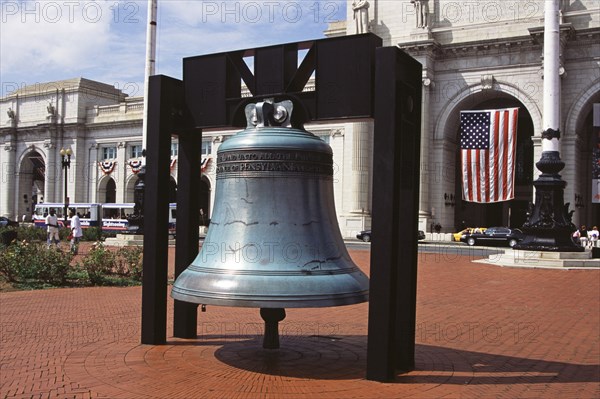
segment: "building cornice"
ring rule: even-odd
[[[90,131],[99,130],[114,129],[127,127],[131,128],[138,127],[142,126],[144,120],[140,119],[136,119],[119,121],[115,121],[94,123],[90,123],[85,125],[86,129]]]

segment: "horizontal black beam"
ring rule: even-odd
[[[243,108],[246,103],[255,102],[266,97],[284,98],[289,95],[301,102],[301,106],[306,111],[305,120],[320,121],[340,119],[373,117],[375,49],[381,46],[382,40],[377,35],[365,34],[316,40],[311,42],[283,44],[275,46],[192,57],[184,59],[184,74],[185,100],[192,117],[190,128],[213,128],[235,126],[244,127]],[[254,55],[254,73],[252,74],[242,58]],[[241,81],[246,83],[252,97],[242,98]],[[305,85],[314,71],[315,88],[306,89]],[[303,48],[309,51],[302,63],[298,65],[299,53]]]

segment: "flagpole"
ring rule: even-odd
[[[144,104],[143,127],[143,138],[142,149],[145,150],[147,145],[148,95],[149,83],[149,77],[155,74],[156,46],[157,11],[157,0],[148,0],[147,24],[146,39],[145,77],[144,78]],[[143,157],[142,161],[145,166],[145,157]]]
[[[149,80],[151,76],[155,74],[156,45],[157,11],[157,0],[148,0],[147,26],[146,37],[146,54],[144,84],[144,106],[142,132],[142,157],[140,170],[137,174],[138,178],[134,188],[134,213],[128,218],[129,226],[128,232],[139,235],[143,234],[144,218],[144,202],[146,158],[145,153],[147,147],[148,113]]]
[[[543,88],[543,116],[542,149],[541,159],[536,163],[536,167],[542,172],[538,179],[533,183],[535,187],[535,203],[530,205],[527,222],[521,228],[527,236],[523,241],[516,245],[513,249],[524,250],[574,252],[581,252],[585,249],[574,243],[571,237],[576,228],[571,220],[573,211],[569,211],[569,204],[564,204],[564,190],[566,183],[558,173],[566,166],[560,157],[560,101],[561,95],[560,88],[560,36],[559,13],[559,0],[546,0],[544,13]]]

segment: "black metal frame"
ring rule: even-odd
[[[185,58],[183,81],[163,76],[150,77],[148,113],[147,162],[145,203],[144,268],[142,295],[142,344],[162,344],[166,343],[168,229],[167,225],[168,193],[163,189],[169,180],[169,158],[171,135],[178,135],[180,142],[178,173],[178,212],[175,277],[192,262],[198,252],[199,199],[196,190],[200,177],[200,153],[202,129],[246,125],[243,111],[245,104],[268,97],[293,99],[296,104],[294,125],[306,122],[375,117],[375,147],[373,203],[373,227],[376,235],[371,254],[371,283],[367,361],[367,379],[381,381],[392,380],[398,370],[411,370],[414,366],[416,291],[421,89],[421,65],[396,47],[381,47],[381,39],[372,33]],[[174,301],[174,336],[193,339],[197,333],[197,305]],[[242,99],[240,80],[247,85],[253,97]],[[315,72],[315,89],[308,92],[303,88]],[[254,56],[254,74],[249,69],[242,58]],[[298,50],[309,50],[298,67]]]

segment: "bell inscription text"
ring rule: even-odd
[[[331,154],[315,152],[301,151],[290,151],[254,150],[252,151],[230,151],[219,153],[217,160],[217,179],[222,178],[246,176],[259,177],[265,172],[270,172],[263,177],[273,177],[273,174],[277,174],[281,173],[288,176],[289,173],[307,175],[314,177],[331,177],[333,174],[333,162]]]

